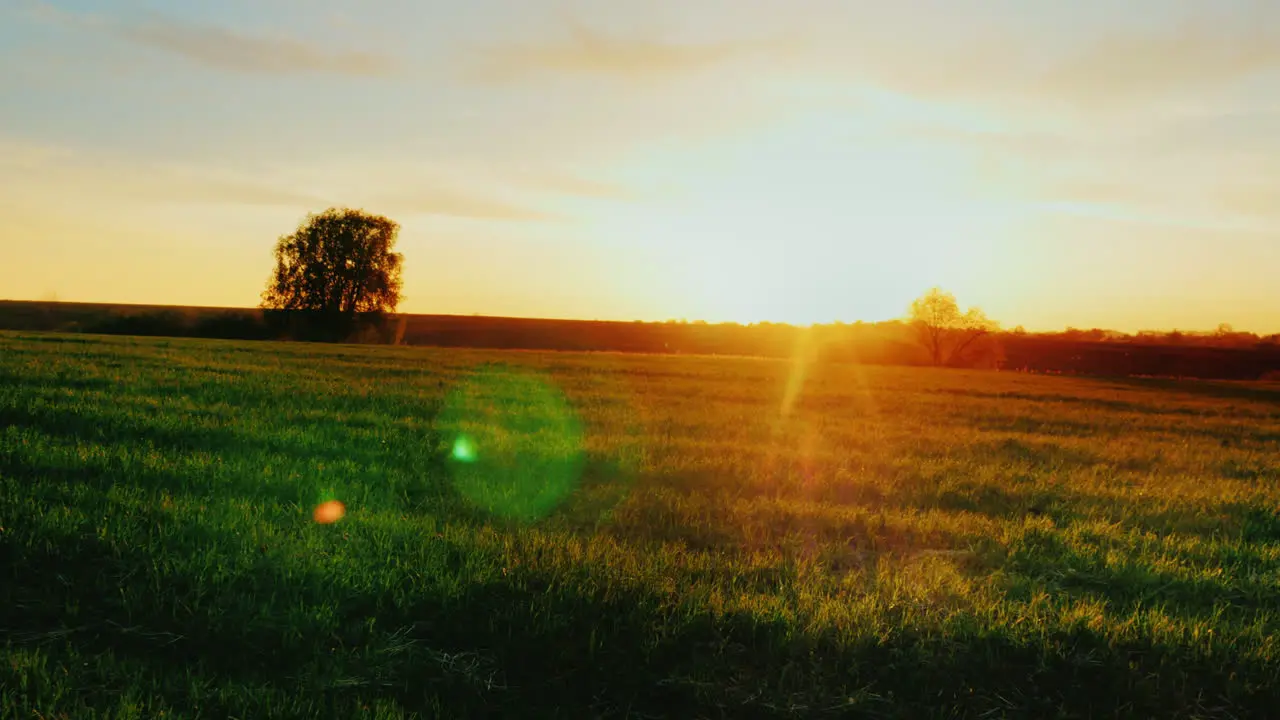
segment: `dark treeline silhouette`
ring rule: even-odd
[[[0,301],[0,329],[160,337],[185,337],[234,340],[281,340],[394,344],[397,322],[390,316],[374,312],[356,314],[336,325],[331,314],[318,311],[304,311],[51,302]]]
[[[1249,332],[1236,331],[1228,324],[1223,323],[1215,331],[1142,331],[1132,334],[1094,328],[1089,330],[1070,328],[1060,332],[1038,333],[1034,337],[1064,341],[1098,343],[1116,343],[1146,345],[1167,345],[1183,347],[1254,348],[1263,348],[1280,345],[1280,334],[1264,336]],[[1015,335],[1024,336],[1028,334],[1015,331]]]
[[[1093,375],[1167,377],[1238,380],[1280,380],[1280,344],[1265,342],[1232,347],[1223,346],[1160,343],[1135,339],[1131,342],[1074,341],[1034,335],[1011,335],[1001,339],[1004,356],[1003,369],[1047,373]]]
[[[0,328],[24,331],[48,331],[70,333],[179,337],[196,337],[247,340],[277,339],[264,321],[263,311],[254,309],[218,308],[199,308],[96,303],[0,301]]]
[[[362,330],[349,339],[354,342],[473,348],[792,357],[799,347],[820,348],[825,355],[880,363],[925,365],[928,361],[909,327],[900,322],[821,326],[808,332],[786,324],[710,324],[702,322],[629,322],[370,313],[356,319]],[[324,314],[299,311],[14,301],[0,301],[0,329],[253,340],[320,340],[325,330],[313,331],[314,324],[328,322]]]
[[[904,321],[821,325],[808,329],[769,323],[748,325],[689,322],[615,322],[436,315],[371,315],[358,317],[352,341],[423,346],[507,349],[753,356],[789,359],[802,351],[822,360],[890,365],[932,365],[929,350],[920,343],[917,328]],[[1129,375],[1244,380],[1271,379],[1280,373],[1280,337],[1250,335],[1227,346],[1224,333],[1119,334],[1090,331],[1082,338],[1076,332],[1028,333],[1017,330],[990,334],[986,351],[967,357],[965,366],[1031,372],[1123,376]],[[255,309],[193,308],[45,302],[0,301],[0,329],[255,340],[312,340],[307,313]]]

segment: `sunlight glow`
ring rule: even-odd
[[[798,334],[782,402],[781,413],[783,418],[788,417],[800,397],[810,366],[815,358],[814,354],[813,331],[806,329]]]
[[[1022,210],[1015,204],[998,200],[998,183],[976,154],[903,134],[889,123],[850,123],[811,113],[744,135],[632,157],[627,178],[635,184],[676,183],[666,191],[631,207],[612,206],[593,212],[592,233],[647,248],[665,270],[660,291],[688,310],[684,315],[714,322],[782,322],[799,325],[857,319],[882,320],[898,317],[920,288],[938,284],[962,289],[979,285],[1005,271],[994,249],[1007,239]]]

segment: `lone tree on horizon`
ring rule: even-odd
[[[961,364],[964,360],[964,354],[982,338],[989,335],[998,329],[998,323],[988,318],[981,309],[973,307],[962,313],[954,294],[935,287],[912,303],[909,317],[911,325],[916,328],[920,342],[929,353],[932,363],[937,366]]]
[[[318,214],[309,214],[294,233],[279,238],[274,249],[276,266],[262,297],[262,307],[269,310],[304,311],[317,316],[329,334],[337,335],[350,332],[358,315],[393,313],[400,302],[402,255],[393,251],[400,225],[386,217],[348,208],[330,208]]]

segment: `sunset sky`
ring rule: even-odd
[[[215,3],[114,0],[0,1],[0,298],[229,306],[255,306],[271,267],[271,246],[310,212],[341,204],[388,215],[401,223],[407,312],[608,319],[819,322],[898,317],[921,291],[939,284],[1008,326],[1209,329],[1224,321],[1256,332],[1280,332],[1280,2],[1273,0],[902,0],[466,0],[231,0]]]

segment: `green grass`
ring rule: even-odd
[[[791,364],[767,360],[344,347],[0,333],[0,718],[805,717],[1267,717],[1280,704],[1280,390],[1259,385],[1086,380],[1013,374],[842,366],[810,367],[785,415]],[[333,526],[313,523],[311,509],[330,496],[344,501],[349,514]]]

